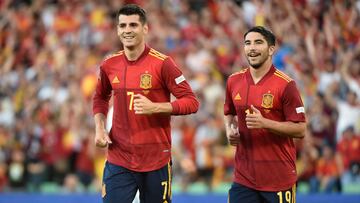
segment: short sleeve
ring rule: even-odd
[[[228,79],[226,86],[225,98],[224,107],[224,115],[236,115],[236,113],[232,98],[231,88],[229,87],[231,87],[230,83],[230,79]]]
[[[305,108],[304,106],[299,92],[294,81],[290,81],[292,82],[289,82],[285,89],[282,97],[283,101],[283,110],[285,118],[285,120],[289,121],[298,122],[305,122]]]

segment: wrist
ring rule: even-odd
[[[264,125],[263,128],[266,129],[270,129],[273,124],[271,120],[264,118],[263,125]]]
[[[173,109],[172,105],[170,104],[172,103],[154,103],[153,102],[154,106],[152,109],[152,113],[171,113]]]
[[[160,104],[158,103],[152,103],[154,104],[153,108],[152,113],[160,113]]]
[[[95,130],[98,132],[101,131],[105,131],[105,127],[103,126],[96,126]]]

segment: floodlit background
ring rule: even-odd
[[[163,53],[172,56],[185,75],[201,102],[201,108],[197,114],[183,117],[173,117],[173,186],[174,202],[226,202],[226,195],[232,179],[234,148],[227,145],[223,124],[223,105],[226,77],[248,65],[242,49],[244,32],[253,25],[263,25],[271,29],[277,37],[277,54],[272,58],[276,67],[291,76],[297,83],[306,107],[308,129],[305,139],[296,141],[298,154],[297,163],[299,180],[298,185],[298,202],[360,202],[360,0],[354,0],[195,0],[154,0],[150,1],[132,0],[0,0],[0,192],[0,202],[100,202],[101,177],[105,151],[95,148],[93,143],[94,131],[91,99],[97,79],[98,66],[104,57],[121,49],[115,30],[117,10],[125,3],[138,3],[146,9],[149,19],[150,33],[147,38],[149,45]]]

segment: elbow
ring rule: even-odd
[[[199,109],[199,103],[196,99],[194,102],[182,111],[181,112],[180,114],[186,115],[188,114],[192,114],[196,113]]]
[[[173,102],[171,102],[172,108],[172,114],[175,115],[185,115],[192,114],[197,112],[199,108],[199,104],[198,100],[194,99],[190,100],[177,100]]]
[[[192,113],[196,113],[199,109],[200,104],[198,100],[195,99],[193,106],[194,106]]]
[[[192,114],[196,113],[199,109],[200,104],[198,100],[196,98],[192,98],[194,99],[188,100],[189,101],[188,105],[185,106],[188,107],[184,109],[187,109],[181,114]]]
[[[307,130],[306,123],[300,123],[300,128],[298,134],[297,132],[295,138],[299,138],[300,139],[304,138],[306,134],[306,128]]]
[[[298,133],[295,137],[296,138],[303,139],[305,136],[305,132],[300,132],[302,133]]]

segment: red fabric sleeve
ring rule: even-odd
[[[294,81],[290,81],[284,91],[283,96],[283,109],[286,121],[300,122],[304,122],[305,120],[305,109],[298,90]]]
[[[93,115],[98,114],[96,113],[101,113],[107,116],[107,114],[109,106],[109,101],[111,97],[111,93],[112,89],[111,84],[106,74],[102,69],[100,66],[100,71],[98,80],[94,97],[93,98]]]
[[[232,99],[232,94],[230,86],[230,79],[228,79],[226,86],[225,100],[224,105],[224,115],[236,115],[236,113],[234,105]]]
[[[173,108],[172,113],[174,115],[182,115],[189,114],[197,112],[199,107],[199,103],[196,98],[190,86],[184,77],[182,73],[171,58],[169,56],[164,62],[162,67],[162,71],[161,73],[164,80],[165,85],[168,89],[177,99],[171,102],[172,108]]]

